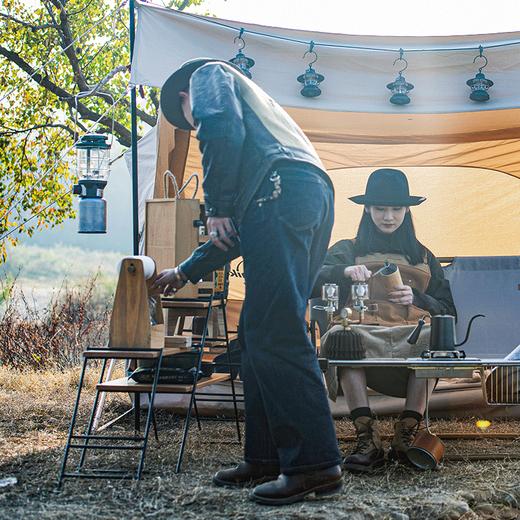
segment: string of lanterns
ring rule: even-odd
[[[309,41],[309,49],[303,54],[303,60],[308,56],[313,56],[305,72],[297,77],[297,81],[303,84],[300,94],[305,97],[313,98],[322,95],[319,86],[325,79],[324,75],[318,73],[312,66],[318,61],[318,56],[315,50],[316,45],[314,41]],[[402,73],[408,68],[408,62],[404,57],[404,50],[400,48],[398,58],[393,62],[393,66],[400,62],[404,66],[398,71],[398,75],[394,81],[385,85],[391,92],[390,103],[397,105],[405,105],[410,103],[409,93],[415,86],[411,83],[407,82]],[[484,53],[483,45],[479,45],[479,55],[474,58],[473,63],[480,59],[485,60],[474,77],[465,82],[471,88],[470,99],[477,102],[484,102],[490,99],[488,91],[494,83],[483,74],[482,70],[488,65],[488,60]],[[251,58],[246,56],[243,52],[245,45],[243,37],[245,30],[241,28],[238,36],[234,38],[234,43],[239,42],[238,54],[229,61],[239,67],[245,76],[252,80],[252,75],[250,70],[256,62]]]

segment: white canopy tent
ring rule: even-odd
[[[445,37],[396,37],[354,36],[293,30],[234,22],[182,13],[144,3],[137,3],[138,22],[132,66],[131,82],[160,88],[168,76],[186,60],[200,56],[229,59],[238,52],[233,40],[244,28],[245,54],[257,61],[252,71],[253,79],[288,111],[310,138],[328,170],[336,189],[336,219],[332,241],[354,236],[362,209],[347,201],[347,197],[363,192],[368,175],[377,167],[399,167],[407,173],[412,194],[427,196],[428,202],[412,210],[419,237],[437,256],[471,256],[520,255],[520,212],[519,208],[520,146],[520,32],[500,34]],[[139,183],[141,215],[145,200],[161,192],[154,180],[161,177],[168,165],[176,164],[175,176],[202,171],[197,141],[188,139],[161,119],[159,128],[155,128],[139,142]],[[325,76],[320,97],[311,99],[300,96],[301,85],[295,79],[307,68],[308,60],[301,59],[312,40],[319,58],[314,68]],[[404,106],[391,105],[386,84],[394,80],[399,69],[392,67],[401,47],[409,64],[404,76],[416,87],[410,92],[411,104]],[[472,63],[481,44],[489,61],[484,73],[494,82],[488,103],[476,103],[470,100],[466,80],[474,76],[482,62]],[[232,265],[230,299],[242,299],[243,291],[240,263]]]

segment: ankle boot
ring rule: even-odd
[[[389,452],[389,459],[407,463],[408,461],[406,454],[416,435],[420,425],[420,422],[416,419],[412,417],[405,417],[407,418],[402,418],[394,424],[394,436],[391,442],[391,448]]]
[[[254,486],[277,478],[280,472],[279,464],[254,464],[243,461],[235,467],[221,470],[216,473],[213,478],[213,483],[218,486],[235,487],[245,487]]]
[[[376,468],[384,464],[384,451],[382,447],[382,442],[377,427],[376,421],[370,417],[358,417],[354,422],[357,438],[357,445],[353,453],[348,456],[344,459],[344,468],[352,472],[370,472]]]

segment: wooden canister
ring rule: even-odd
[[[403,285],[402,279],[400,274],[399,267],[395,264],[388,264],[384,269],[379,272],[380,282],[387,292],[388,293],[394,291],[397,286]]]
[[[417,434],[412,444],[406,453],[408,459],[413,465],[421,469],[435,469],[441,461],[444,455],[445,447],[439,437],[431,433],[427,430],[420,430]]]

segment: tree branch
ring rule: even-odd
[[[18,134],[28,132],[39,129],[52,127],[53,128],[60,128],[65,130],[73,136],[75,135],[74,131],[66,125],[57,123],[50,123],[46,124],[37,125],[24,129],[14,129],[8,128],[6,131],[0,132],[0,136],[9,136]]]
[[[34,81],[54,94],[61,99],[67,102],[69,106],[76,108],[79,114],[85,119],[92,121],[97,121],[102,125],[109,127],[113,125],[110,117],[106,116],[102,117],[82,103],[74,101],[74,95],[60,87],[51,81],[47,76],[43,76],[39,73],[35,73],[35,69],[16,53],[10,51],[2,46],[0,46],[0,54],[7,58],[11,62],[15,63],[18,67],[31,76]],[[114,132],[117,134],[119,142],[125,146],[130,146],[131,140],[131,133],[125,126],[114,120]]]
[[[42,24],[38,25],[34,25],[28,22],[23,21],[5,13],[0,13],[0,17],[2,17],[13,22],[23,26],[29,28],[33,31],[49,28],[57,28],[56,24],[50,23]]]

